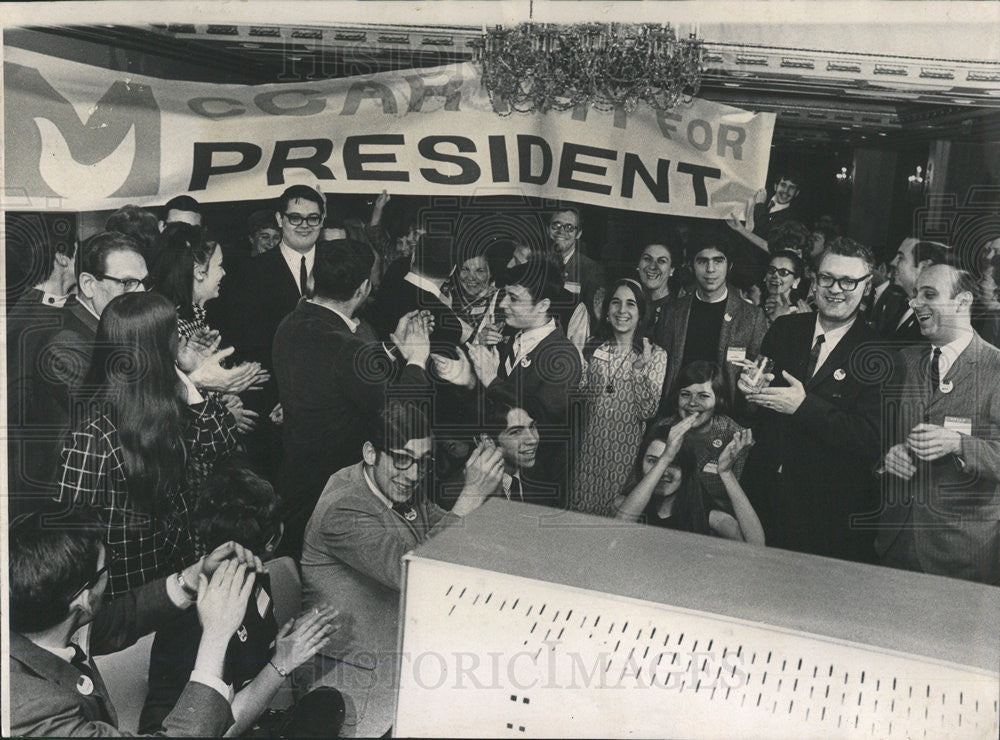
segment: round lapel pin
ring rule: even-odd
[[[530,366],[531,362],[530,358],[525,357],[521,362],[520,364],[522,368],[527,368]]]
[[[733,318],[731,314],[725,312],[724,317],[724,321],[727,322],[731,322]]]
[[[81,675],[76,684],[76,688],[78,692],[85,696],[89,696],[93,694],[95,688],[93,682],[89,676]]]
[[[721,448],[723,444],[721,439],[714,439],[712,442],[712,446],[715,448]]]
[[[942,393],[948,394],[953,391],[954,386],[951,381],[945,381],[940,384],[939,389]]]
[[[846,377],[846,372],[841,368],[839,368],[834,371],[833,376],[837,381],[843,381]]]

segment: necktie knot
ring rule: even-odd
[[[806,376],[810,378],[814,375],[817,368],[822,347],[825,341],[825,334],[819,334],[814,341],[814,343],[810,352]]]
[[[305,296],[307,291],[308,271],[306,261],[306,257],[303,255],[300,262],[300,292],[302,296]]]

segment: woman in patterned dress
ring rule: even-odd
[[[183,223],[171,223],[166,226],[158,241],[156,258],[152,270],[154,289],[173,303],[177,311],[179,338],[188,339],[218,335],[207,325],[205,305],[219,296],[220,283],[224,275],[222,247],[209,238],[204,228]],[[244,406],[239,396],[251,384],[263,383],[269,375],[263,370],[251,381],[245,381],[226,389],[219,399],[234,417],[238,431],[243,435],[252,432],[257,423],[258,413]]]
[[[573,510],[604,516],[613,516],[615,499],[628,479],[645,427],[645,420],[655,412],[666,371],[667,353],[644,337],[645,324],[650,314],[648,300],[641,285],[633,279],[624,279],[616,282],[606,294],[602,312],[601,328],[606,339],[594,352],[587,363],[582,383],[587,399],[588,420],[582,442],[573,490],[570,495],[570,505]]]
[[[680,420],[695,417],[694,427],[684,436],[684,447],[692,451],[697,461],[696,475],[715,508],[729,514],[733,513],[730,499],[721,480],[717,469],[720,453],[743,428],[726,414],[726,379],[717,363],[699,360],[690,363],[682,368],[668,398],[668,406],[673,412],[668,418],[656,422],[650,429],[650,435],[675,426]],[[733,474],[739,479],[749,450],[742,446],[732,464]]]
[[[188,565],[198,557],[190,520],[191,497],[217,461],[235,450],[234,419],[215,398],[203,398],[183,371],[193,369],[198,360],[179,348],[176,311],[168,299],[155,293],[127,293],[111,301],[103,312],[97,333],[93,360],[83,388],[92,394],[63,446],[59,474],[59,496],[64,505],[91,509],[100,521],[109,555],[109,594],[113,597]]]

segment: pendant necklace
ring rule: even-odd
[[[609,378],[605,388],[605,392],[612,396],[615,392],[614,380],[618,377],[621,370],[630,358],[632,352],[626,350],[622,359],[613,372],[609,372]],[[608,362],[610,370],[611,364],[610,357]]]

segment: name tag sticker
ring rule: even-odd
[[[564,282],[564,288],[568,291],[572,293],[578,294],[582,291],[581,283],[569,281]]]
[[[718,475],[718,466],[716,462],[707,462],[703,468],[703,472],[709,474]]]
[[[746,358],[746,347],[735,347],[731,346],[727,348],[726,357],[726,361],[730,363],[742,363]]]
[[[595,360],[596,359],[604,361],[610,361],[611,357],[609,351],[605,348],[602,347],[595,351],[593,356]]]
[[[945,429],[951,430],[971,437],[972,431],[972,420],[967,417],[961,417],[945,416],[943,425]]]
[[[483,305],[475,306],[470,309],[470,315],[482,315],[486,312],[487,306]]]

